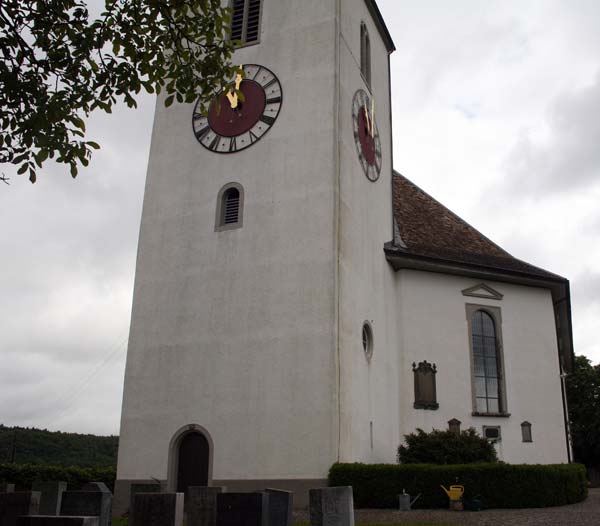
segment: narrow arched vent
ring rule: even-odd
[[[223,209],[223,218],[222,225],[231,225],[239,222],[240,194],[237,188],[230,188],[225,192],[223,197],[224,201],[222,211]]]

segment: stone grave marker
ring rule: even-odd
[[[314,489],[309,490],[309,504],[310,522],[311,526],[354,526],[354,516],[352,487],[348,486],[342,487],[333,487]]]
[[[134,500],[136,494],[141,493],[159,493],[164,492],[165,488],[163,484],[157,483],[133,483],[130,487],[129,509],[128,522],[128,526],[135,526],[135,504]]]
[[[292,516],[293,504],[293,492],[269,488],[265,490],[269,497],[269,526],[292,526],[293,524]]]
[[[60,514],[62,516],[95,516],[99,517],[99,526],[110,526],[111,522],[112,494],[108,493],[89,491],[65,491],[63,495]]]
[[[224,492],[225,488],[219,487],[190,486],[186,495],[187,519],[187,526],[216,526],[217,516],[217,495]]]
[[[67,483],[63,481],[35,481],[32,486],[33,491],[39,491],[41,495],[39,515],[44,515],[55,516],[60,514],[60,510],[63,493],[67,490]]]
[[[83,485],[82,490],[83,491],[98,492],[112,494],[112,493],[105,483],[101,482],[88,482]]]
[[[0,493],[0,526],[16,526],[18,517],[25,515],[33,515],[39,513],[40,496],[40,492],[14,492],[10,493]]]
[[[184,506],[184,493],[139,493],[135,495],[134,507],[136,523],[145,526],[182,526],[183,522]]]
[[[99,526],[99,517],[76,517],[54,516],[33,515],[31,516],[23,516],[18,518],[17,522],[17,526]]]
[[[265,492],[257,492],[253,493],[223,493],[217,494],[217,526],[268,526],[269,504],[269,494]]]
[[[15,484],[4,482],[0,482],[0,493],[11,493],[15,491]]]

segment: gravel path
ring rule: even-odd
[[[444,510],[414,510],[407,512],[402,512],[391,510],[355,510],[355,521],[359,523],[364,521],[379,522],[395,522],[399,524],[414,525],[444,526],[463,525],[502,526],[600,526],[600,488],[590,489],[588,499],[582,503],[567,506],[547,508],[500,510],[487,510],[479,512],[452,512]],[[296,520],[308,520],[308,512],[302,511],[294,514]]]

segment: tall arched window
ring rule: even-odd
[[[361,62],[361,72],[364,79],[370,88],[371,82],[371,50],[370,39],[366,25],[363,21],[361,24],[361,52],[360,56]]]
[[[243,208],[244,198],[243,187],[237,183],[229,183],[220,190],[217,201],[216,219],[215,230],[218,231],[240,228],[243,223]]]
[[[478,310],[473,313],[471,321],[471,330],[475,400],[475,410],[479,413],[500,413],[504,412],[501,393],[501,371],[496,327],[494,320],[490,314],[483,310]]]

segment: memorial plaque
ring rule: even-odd
[[[53,516],[33,515],[35,516],[29,516],[19,517],[17,521],[17,526],[99,526],[99,517],[75,517]]]
[[[128,520],[128,526],[135,526],[135,495],[139,493],[162,493],[165,489],[163,485],[159,483],[133,483],[130,487],[129,511]]]
[[[225,488],[221,487],[189,486],[186,497],[187,517],[187,526],[216,526],[217,516],[217,495],[223,492]]]
[[[310,522],[311,526],[354,526],[353,494],[350,486],[344,487],[335,487],[315,489],[311,489],[309,493],[309,498]]]
[[[268,526],[269,496],[266,492],[261,493],[223,493],[217,494],[217,526]]]
[[[99,526],[110,526],[111,522],[112,494],[107,493],[88,491],[66,491],[63,494],[60,516],[95,516],[99,517]]]
[[[67,490],[67,483],[63,481],[35,481],[32,486],[33,491],[39,491],[41,495],[39,515],[43,515],[56,516],[60,514],[60,511],[63,493]]]
[[[10,493],[0,493],[0,526],[16,526],[18,517],[25,515],[37,515],[39,512],[40,496],[40,492],[14,492]]]
[[[0,482],[0,493],[11,493],[15,491],[15,484],[3,482]]]
[[[269,526],[292,526],[293,524],[292,516],[293,502],[293,492],[269,488],[265,490],[269,497]]]
[[[183,520],[184,493],[136,493],[134,503],[136,522],[144,526],[182,526]]]

